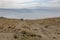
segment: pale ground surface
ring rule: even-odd
[[[0,20],[0,40],[60,40],[60,17],[56,18],[45,19],[41,19],[40,21],[40,19],[36,20],[28,20],[18,19],[20,20],[16,19],[9,19],[1,17]]]

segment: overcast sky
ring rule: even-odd
[[[41,6],[46,7],[60,7],[60,0],[0,0],[0,8],[26,8],[38,6],[43,7]]]
[[[8,17],[8,18],[48,18],[48,17],[60,17],[60,0],[0,0],[0,16]],[[3,10],[1,8],[38,8],[39,9],[40,8],[40,11],[38,10],[36,11],[35,10],[30,10],[30,9],[29,10],[28,9],[27,10],[26,9],[23,9],[24,10],[21,9],[17,11],[17,10],[13,10],[12,9],[10,10],[10,9],[8,9],[7,12],[6,9],[4,9]],[[44,9],[44,8],[48,8],[48,9]],[[41,8],[43,8],[42,10]],[[32,11],[33,13],[31,13]],[[56,10],[55,7],[56,7]],[[22,14],[21,11],[22,11]],[[51,7],[49,8],[49,7]],[[54,9],[52,10],[52,9]],[[19,11],[19,12],[18,12]]]

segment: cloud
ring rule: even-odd
[[[35,1],[35,4],[36,2],[39,6],[44,7],[60,7],[60,0],[42,0],[38,1]]]
[[[25,8],[38,6],[43,7],[41,6],[46,7],[60,7],[60,0],[0,0],[0,8]]]
[[[58,0],[54,0],[50,2],[49,5],[49,6],[56,7],[60,7],[60,1]]]
[[[28,2],[33,1],[31,0],[0,0],[0,8],[18,8],[19,7],[20,8],[25,6],[26,5],[19,4],[16,3]],[[28,6],[26,6],[26,7],[27,7]]]

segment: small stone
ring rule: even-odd
[[[56,37],[53,37],[54,40]]]
[[[45,28],[48,28],[48,26],[45,26]]]
[[[59,34],[60,34],[60,33],[56,33]]]
[[[15,34],[14,38],[17,39],[18,38]]]

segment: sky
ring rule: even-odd
[[[8,18],[48,18],[48,17],[60,17],[60,0],[0,0],[0,16],[8,17]],[[32,7],[34,10],[30,10]],[[5,9],[4,8],[8,8],[7,10]],[[40,10],[36,10],[40,8]],[[12,9],[9,9],[9,8],[12,8]],[[27,8],[30,8],[30,9],[27,9]],[[37,8],[37,9],[34,9],[34,8]],[[3,8],[2,10],[1,8]],[[13,8],[15,8],[13,9]],[[14,10],[14,9],[16,9]],[[20,8],[21,8],[21,9]],[[26,9],[25,8],[26,8]],[[13,9],[13,10],[12,10]],[[18,9],[18,10],[17,10]]]
[[[60,7],[60,0],[0,0],[0,8],[26,8],[38,6],[43,7]]]

